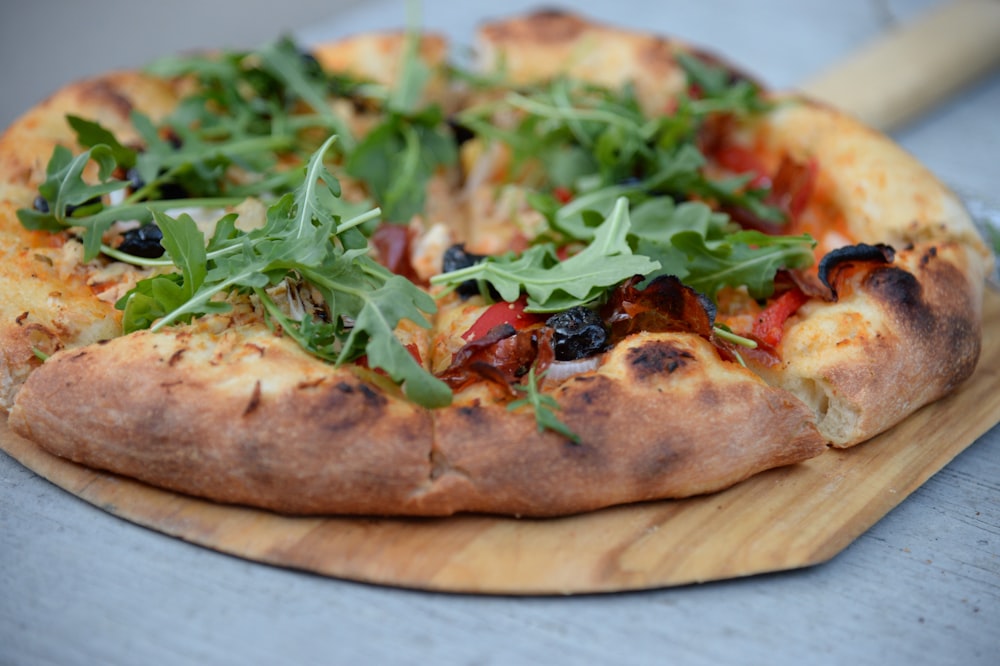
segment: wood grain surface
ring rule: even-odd
[[[989,292],[984,307],[984,349],[976,374],[954,394],[921,410],[890,431],[848,451],[830,451],[806,463],[766,472],[723,492],[697,498],[630,505],[561,519],[533,520],[464,515],[444,519],[304,518],[283,516],[259,510],[217,504],[164,491],[111,474],[94,471],[56,457],[8,431],[5,422],[0,430],[0,448],[49,481],[114,515],[161,532],[223,552],[266,563],[377,584],[447,591],[507,594],[574,594],[663,587],[791,569],[821,563],[838,553],[997,422],[1000,417],[1000,295]]]

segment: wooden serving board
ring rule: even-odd
[[[445,591],[506,594],[574,594],[652,588],[729,578],[814,565],[833,557],[1000,420],[1000,295],[990,292],[984,307],[984,348],[976,374],[953,395],[924,408],[887,433],[847,451],[832,450],[808,462],[760,474],[724,492],[691,499],[655,502],[614,508],[568,518],[536,520],[464,515],[442,519],[298,518],[247,508],[221,505],[165,491],[115,475],[95,471],[53,456],[0,425],[0,447],[33,471],[75,495],[116,516],[190,542],[260,562],[370,583]]]

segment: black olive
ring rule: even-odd
[[[590,356],[602,350],[607,340],[607,330],[601,317],[594,311],[582,306],[577,306],[556,314],[546,320],[546,325],[554,330],[552,341],[556,361],[572,361]]]
[[[48,202],[43,196],[39,195],[34,199],[33,206],[36,210],[42,213],[48,213],[50,209]]]
[[[149,224],[127,231],[123,236],[122,241],[117,249],[128,254],[145,258],[158,258],[163,255],[165,250],[160,243],[163,236],[161,230],[154,224]]]
[[[137,168],[135,167],[130,167],[126,172],[125,177],[128,182],[130,187],[133,192],[142,189],[146,184],[145,180],[141,177]]]
[[[480,262],[486,255],[471,253],[466,251],[463,244],[454,244],[444,252],[442,259],[442,272],[446,273],[470,267]],[[455,291],[462,297],[467,297],[479,294],[479,287],[476,280],[470,279],[459,284]],[[500,296],[494,293],[491,287],[491,293],[496,300]]]
[[[442,272],[450,272],[472,266],[480,262],[485,256],[465,251],[464,244],[455,244],[446,249],[442,258]]]
[[[181,185],[169,182],[161,184],[156,187],[156,193],[152,198],[159,200],[171,200],[188,198],[190,196],[188,191]],[[137,168],[133,167],[126,170],[126,179],[132,192],[137,191],[146,186],[146,182],[141,176]]]
[[[459,146],[472,139],[475,137],[475,133],[470,129],[453,118],[449,118],[447,122],[448,126],[451,128],[455,144]]]

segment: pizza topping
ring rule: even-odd
[[[447,273],[471,267],[483,260],[486,256],[465,251],[465,244],[459,243],[451,246],[445,251],[442,257],[442,273]],[[459,283],[454,290],[465,299],[480,293],[479,283],[471,278]]]
[[[117,249],[122,252],[138,257],[151,258],[157,258],[163,255],[165,250],[161,244],[163,234],[155,224],[150,223],[127,231],[122,236],[122,240]]]
[[[553,330],[552,343],[556,361],[571,361],[590,356],[603,350],[607,342],[608,334],[602,319],[593,309],[577,306],[552,316],[544,323]]]
[[[610,328],[609,344],[615,344],[626,337],[640,331],[662,332],[669,331],[680,331],[694,333],[708,339],[712,338],[715,313],[715,306],[702,295],[672,276],[661,276],[640,289],[641,277],[635,277],[625,282],[612,292],[602,310],[602,316]]]
[[[808,296],[798,289],[792,289],[783,293],[771,302],[756,318],[753,325],[753,337],[765,344],[772,349],[776,349],[780,344],[783,334],[785,321],[791,316],[803,305],[809,300]]]
[[[409,226],[394,224],[380,224],[371,236],[369,241],[380,263],[393,273],[416,282],[416,273],[411,261],[410,245],[413,238],[413,232]]]
[[[814,190],[818,168],[815,160],[799,162],[786,155],[781,161],[777,171],[771,180],[770,191],[765,200],[770,205],[783,212],[786,219],[797,220],[808,204]],[[773,235],[781,233],[783,225],[762,217],[748,209],[737,206],[723,207],[733,218],[745,228],[754,229]]]
[[[509,327],[515,331],[520,330],[544,320],[543,316],[526,312],[526,301],[523,297],[513,302],[500,301],[491,305],[483,312],[472,326],[461,335],[462,339],[469,342],[486,337],[494,329],[501,326]]]
[[[490,256],[467,268],[457,270],[432,278],[431,284],[457,285],[470,279],[488,282],[506,302],[516,301],[523,293],[527,294],[527,311],[542,312],[555,312],[591,302],[602,295],[607,289],[638,273],[650,273],[659,268],[659,264],[642,255],[635,255],[626,240],[630,224],[626,200],[622,197],[608,217],[594,231],[593,239],[585,249],[561,262],[553,243],[536,244],[520,255]]]
[[[512,324],[502,323],[489,329],[482,337],[474,339],[465,345],[454,355],[451,365],[438,377],[454,390],[459,390],[477,381],[490,381],[502,388],[509,398],[514,396],[512,385],[527,373],[536,364],[544,370],[553,359],[551,340],[552,330],[544,327],[535,327],[518,331]]]

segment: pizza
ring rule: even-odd
[[[444,37],[412,30],[360,35],[307,50],[285,37],[254,51],[192,54],[75,83],[30,110],[0,137],[0,404],[13,431],[59,457],[191,496],[294,514],[440,516],[463,512],[542,517],[719,491],[759,473],[864,442],[953,390],[973,372],[980,352],[982,285],[993,260],[956,196],[892,140],[838,111],[793,93],[774,93],[723,59],[681,40],[618,28],[565,12],[541,11],[484,24],[476,35],[474,62],[457,65]]]

